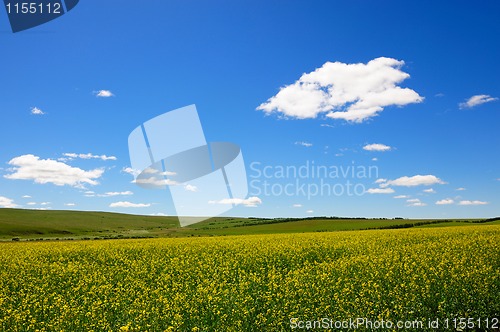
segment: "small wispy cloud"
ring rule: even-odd
[[[428,193],[436,193],[436,191],[432,188],[427,189],[423,190],[423,192]]]
[[[472,200],[463,200],[459,202],[458,205],[484,205],[489,204],[488,202],[476,200],[470,201]]]
[[[96,97],[106,98],[115,96],[114,95],[110,90],[97,90],[99,91],[94,91],[94,95],[95,93]]]
[[[39,202],[41,203],[35,202],[27,202],[29,203],[25,203],[30,206],[38,205],[42,206],[46,206],[51,204],[51,202]]]
[[[152,177],[143,178],[137,179],[132,181],[132,183],[135,183],[139,185],[146,185],[161,188],[167,186],[174,186],[179,185],[179,183],[175,181],[154,176]]]
[[[194,192],[198,192],[198,188],[196,186],[189,184],[188,184],[184,186],[184,189],[187,191]]]
[[[446,199],[439,200],[434,204],[439,205],[447,205],[454,204],[454,200],[450,198],[446,198]]]
[[[471,97],[467,100],[466,101],[459,104],[459,108],[462,109],[472,108],[479,105],[486,103],[491,102],[498,100],[498,98],[483,94],[484,95],[475,95]]]
[[[405,176],[398,178],[394,180],[389,180],[380,184],[381,187],[394,186],[404,186],[408,187],[424,185],[445,184],[445,182],[433,175],[417,175],[413,176]]]
[[[302,204],[293,204],[292,207],[297,208],[303,207],[302,206]]]
[[[104,161],[111,160],[117,160],[117,157],[113,156],[101,155],[95,155],[91,153],[82,154],[81,152],[80,154],[74,153],[63,153],[63,156],[67,158],[60,158],[64,161],[65,160],[70,160],[78,158],[83,159],[100,159]]]
[[[299,146],[309,147],[313,146],[313,144],[308,142],[301,141],[297,141],[296,143],[295,141],[295,145],[301,145]]]
[[[31,107],[31,114],[34,115],[43,115],[46,113],[44,112],[40,109],[41,108],[36,107]]]
[[[393,197],[396,199],[403,199],[408,198],[411,196],[405,195],[398,195]]]
[[[420,207],[428,205],[420,201],[421,200],[416,198],[414,199],[407,199],[408,206],[416,207]]]
[[[149,207],[152,205],[150,204],[138,203],[134,203],[126,201],[118,201],[120,202],[115,202],[110,204],[109,207],[131,208],[140,208]]]
[[[139,175],[142,172],[139,170],[137,170],[130,167],[126,167],[122,169],[122,172],[132,175],[135,177]]]
[[[223,199],[219,201],[210,201],[207,203],[212,204],[222,204],[235,205],[239,205],[241,204],[247,207],[255,207],[258,205],[262,204],[262,200],[260,198],[256,197],[250,197],[246,199],[235,198],[225,199]]]
[[[366,193],[373,194],[390,194],[396,192],[391,188],[371,188],[367,190],[366,189]]]
[[[369,151],[375,151],[382,152],[389,151],[393,148],[387,145],[378,143],[373,143],[375,144],[368,144],[363,147],[364,150]]]
[[[99,194],[96,196],[103,197],[107,197],[120,196],[124,196],[133,195],[133,192],[131,191],[123,191],[119,192],[107,192],[103,194]]]

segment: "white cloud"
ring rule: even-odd
[[[307,210],[306,213],[311,214],[315,213],[314,212],[313,210]]]
[[[126,201],[118,201],[120,202],[115,202],[110,204],[109,207],[113,207],[130,208],[139,208],[148,207],[152,205],[150,204],[137,203],[133,203]]]
[[[45,114],[40,108],[36,107],[31,107],[31,114],[34,115],[43,115]]]
[[[35,202],[29,202],[25,204],[28,204],[26,205],[32,206],[37,205],[46,206],[51,204],[51,202],[43,202],[39,203]]]
[[[161,172],[160,172],[156,169],[152,168],[148,168],[143,171],[144,174],[153,174],[163,176],[174,176],[178,173],[169,171]],[[125,173],[133,175],[135,177],[137,177],[142,171],[128,167],[126,167],[121,170]]]
[[[79,168],[70,166],[64,163],[50,159],[41,159],[36,155],[28,154],[16,157],[9,161],[9,165],[14,167],[8,170],[13,173],[4,175],[5,178],[13,180],[32,180],[36,183],[44,184],[49,183],[59,186],[67,185],[81,188],[84,184],[97,185],[96,179],[100,178],[104,172],[103,168],[86,171]]]
[[[394,180],[389,180],[384,183],[380,184],[381,187],[394,186],[404,186],[409,187],[422,185],[445,184],[445,182],[433,175],[416,175],[411,177],[405,176],[401,177]]]
[[[428,193],[436,193],[436,191],[432,188],[427,189],[423,190],[423,192]]]
[[[158,170],[154,168],[148,168],[143,171],[144,174],[154,174],[164,176],[172,176],[176,175],[176,172],[164,171],[166,172],[161,172]],[[136,173],[136,171],[130,168],[126,168],[132,170],[133,173],[130,174],[132,174]],[[140,175],[140,172],[139,173]]]
[[[302,204],[293,204],[292,206],[295,208],[299,208],[302,207]]]
[[[467,188],[459,187],[461,188],[457,188],[456,191],[465,191],[466,189]]]
[[[319,126],[324,127],[335,128],[335,126],[328,124],[322,124]]]
[[[366,64],[361,63],[349,64],[338,62],[327,62],[321,67],[312,72],[303,74],[295,83],[282,87],[279,92],[257,108],[268,114],[275,112],[281,113],[285,116],[302,119],[309,118],[316,118],[319,114],[327,112],[326,116],[335,119],[342,119],[353,122],[360,122],[377,115],[387,106],[402,106],[412,103],[422,102],[424,98],[412,89],[399,87],[398,84],[410,77],[408,74],[400,70],[405,62],[390,58],[381,57],[370,61]]]
[[[93,191],[85,191],[84,194],[85,197],[93,197],[95,196],[95,192]]]
[[[133,192],[131,191],[124,191],[120,192],[105,192],[107,193],[97,195],[97,196],[102,197],[107,197],[120,196],[120,195],[124,196],[129,195],[133,195]]]
[[[378,161],[378,158],[374,157],[373,159],[372,157],[372,161]]]
[[[68,206],[74,206],[77,204],[73,203],[66,203],[63,205]]]
[[[90,153],[83,154],[69,153],[63,153],[63,156],[67,157],[70,159],[80,158],[83,159],[100,159],[104,161],[111,160],[116,160],[118,159],[114,156],[100,155],[94,155]],[[65,158],[61,159],[64,160],[65,160]]]
[[[366,193],[373,194],[389,194],[394,193],[394,190],[391,188],[371,188],[367,190],[366,189]]]
[[[387,179],[383,178],[380,178],[376,180],[375,183],[378,183],[376,184],[381,183],[387,182]]]
[[[407,202],[408,204],[409,202],[408,206],[416,207],[420,207],[428,205],[422,202],[418,199],[408,199]]]
[[[94,91],[94,93],[96,96],[97,97],[103,97],[105,98],[114,96],[114,94],[109,90],[101,90],[97,91]]]
[[[398,195],[393,197],[396,199],[403,199],[408,198],[411,196],[405,195]]]
[[[227,199],[223,199],[219,201],[209,201],[210,204],[224,204],[237,205],[241,204],[248,207],[255,207],[258,205],[262,203],[261,199],[257,197],[250,197],[246,199],[235,198]]]
[[[27,195],[23,195],[22,198],[31,198],[31,196]]]
[[[308,142],[298,141],[294,143],[296,144],[294,145],[300,145],[306,147],[310,147],[314,144]]]
[[[13,208],[17,207],[17,206],[12,199],[2,196],[0,196],[0,207],[5,208]]]
[[[159,172],[160,171],[154,168],[147,168],[143,171],[145,175],[146,174],[158,174]]]
[[[454,204],[454,200],[450,198],[445,199],[439,200],[434,204],[439,205],[447,205]]]
[[[373,144],[369,144],[364,146],[363,149],[367,151],[377,151],[382,152],[389,151],[393,148],[391,147],[383,144],[375,143]]]
[[[485,205],[490,203],[482,201],[476,200],[472,201],[468,200],[463,200],[459,202],[458,205]]]
[[[460,109],[471,108],[485,103],[495,101],[499,99],[495,97],[491,97],[490,95],[474,95],[464,102],[460,103],[459,105]]]
[[[141,185],[141,184],[145,185],[149,185],[157,187],[171,186],[175,185],[179,185],[179,183],[175,181],[169,179],[165,179],[153,176],[154,177],[142,178],[141,178],[131,182]]]
[[[193,185],[188,184],[184,186],[184,188],[186,191],[197,192],[198,190],[198,188],[197,187]]]
[[[127,168],[123,168],[122,171],[135,177],[137,177],[141,172],[140,170],[134,169],[130,167],[125,167]]]

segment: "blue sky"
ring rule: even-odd
[[[143,189],[132,183],[133,177],[125,171],[130,165],[127,142],[129,133],[140,124],[167,111],[196,103],[207,141],[228,141],[241,145],[249,182],[249,196],[226,215],[275,217],[324,215],[380,217],[451,218],[490,217],[499,215],[500,159],[499,149],[500,89],[499,1],[485,1],[475,4],[463,1],[374,2],[364,1],[208,1],[88,1],[81,1],[71,12],[49,23],[15,34],[11,32],[5,10],[0,10],[1,75],[0,80],[0,116],[2,120],[0,159],[0,207],[93,210],[141,214],[175,214],[169,192]],[[279,176],[280,167],[297,169],[314,165],[334,170],[377,169],[377,176]],[[325,188],[336,188],[338,194],[314,192],[323,183]],[[359,194],[347,195],[348,184],[357,185]],[[265,192],[265,182],[274,192]],[[305,195],[300,186],[309,187]]]

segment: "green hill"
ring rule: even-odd
[[[175,227],[179,224],[176,217],[163,217],[143,216],[102,212],[68,211],[48,211],[17,209],[5,209],[0,209],[0,238],[12,237],[31,238],[62,237],[107,236],[111,236],[140,233],[148,234],[150,231]]]
[[[0,240],[22,239],[20,240],[45,239],[101,239],[106,238],[204,236],[312,232],[357,230],[364,229],[377,229],[419,227],[463,226],[479,223],[499,223],[498,218],[484,220],[480,219],[466,220],[427,220],[351,218],[319,217],[299,219],[289,218],[266,219],[260,218],[242,218],[220,217],[212,218],[187,227],[181,228],[176,217],[145,216],[104,212],[70,211],[49,211],[1,208],[0,213]]]

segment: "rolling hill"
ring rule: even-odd
[[[0,240],[81,239],[103,239],[116,238],[210,236],[256,234],[291,233],[358,230],[363,229],[377,229],[419,227],[436,227],[466,225],[481,223],[499,223],[499,218],[487,219],[459,220],[425,220],[391,219],[339,218],[335,217],[291,218],[264,219],[260,218],[242,218],[220,217],[211,218],[197,224],[181,228],[176,217],[170,216],[150,216],[88,211],[63,211],[16,209],[1,208],[0,213]]]

